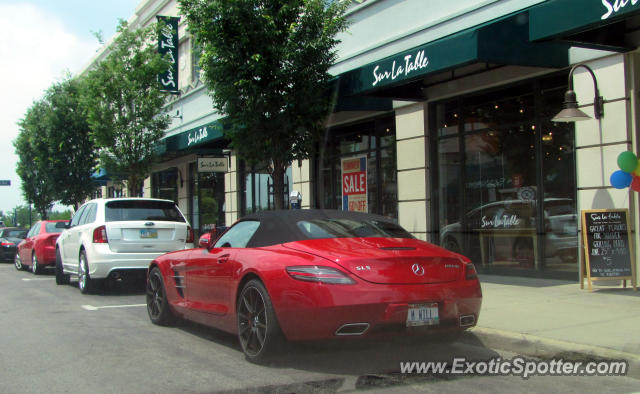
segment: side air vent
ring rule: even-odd
[[[174,270],[174,273],[173,278],[175,282],[175,286],[178,293],[182,298],[184,298],[184,294],[185,284],[184,276],[180,275],[179,274],[178,272]]]

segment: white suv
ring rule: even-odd
[[[126,274],[135,273],[144,274],[152,260],[165,253],[193,247],[193,231],[175,203],[169,200],[138,198],[118,198],[114,199],[94,199],[81,206],[56,242],[56,284],[69,284],[71,274],[78,276],[78,286],[82,293],[88,293],[96,287],[97,283],[106,278],[118,279]]]

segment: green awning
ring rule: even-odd
[[[223,124],[221,120],[217,120],[206,125],[194,128],[166,137],[161,140],[157,150],[158,155],[167,152],[185,151],[197,148],[210,143],[221,140],[223,137]]]
[[[481,63],[517,65],[559,68],[568,66],[568,44],[552,42],[533,43],[529,41],[529,15],[526,11],[518,14],[505,17],[425,44],[415,48],[347,72],[340,75],[340,95],[368,94],[388,87],[395,86],[421,79],[430,74],[456,68],[475,63]]]
[[[628,0],[548,0],[530,9],[530,37],[531,41],[561,37],[607,25],[635,15],[640,14],[640,2]]]

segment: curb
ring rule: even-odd
[[[474,327],[461,341],[469,340],[479,342],[485,347],[506,350],[526,356],[540,358],[560,358],[571,360],[587,362],[592,361],[621,360],[626,360],[629,364],[627,376],[633,378],[640,379],[640,355],[619,351],[612,349],[563,341],[515,332],[483,327]]]

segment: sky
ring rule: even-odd
[[[0,211],[7,212],[20,205],[26,205],[20,186],[20,180],[15,171],[17,160],[14,150],[13,143],[19,132],[18,123],[32,103],[42,97],[45,90],[54,83],[61,80],[69,72],[74,74],[87,65],[100,46],[93,32],[101,32],[106,42],[115,34],[119,19],[129,20],[141,0],[111,0],[105,1],[83,0],[48,0],[14,1],[0,0],[0,58],[0,85],[3,89],[0,94],[0,180],[11,180],[11,186],[0,186]]]

